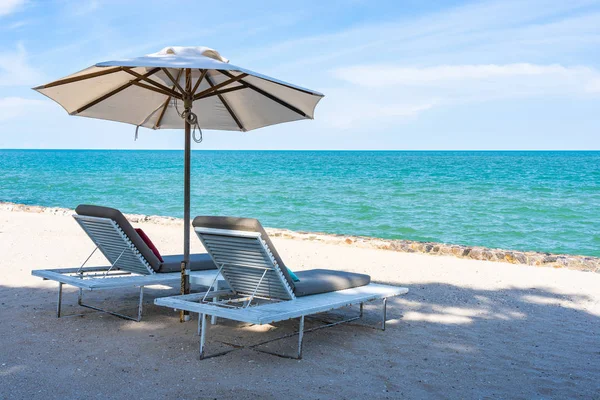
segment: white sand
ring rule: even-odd
[[[343,325],[306,334],[303,361],[294,361],[242,349],[220,358],[198,361],[196,322],[180,324],[174,311],[152,305],[153,298],[178,292],[164,287],[148,288],[143,321],[139,324],[76,306],[76,290],[66,286],[63,312],[82,316],[55,318],[57,284],[30,276],[31,269],[79,266],[94,246],[70,216],[0,211],[0,399],[31,398],[283,398],[600,398],[600,274],[358,248],[275,238],[275,245],[292,269],[330,268],[369,273],[375,281],[409,286],[411,293],[388,302],[388,328],[385,332]],[[224,349],[215,339],[247,345],[294,330],[297,322],[290,321],[273,326],[251,327],[229,322],[210,328],[208,352]],[[138,293],[133,290],[85,293],[86,301],[119,311],[134,312]],[[165,255],[181,249],[181,227],[139,223]],[[296,338],[281,341],[270,349],[293,354]],[[366,322],[376,323],[380,315],[378,305],[367,306]],[[202,251],[199,241],[193,238],[194,251]],[[96,265],[106,264],[99,256],[91,261]],[[341,314],[350,315],[357,310],[344,310]]]

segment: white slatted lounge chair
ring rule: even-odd
[[[353,305],[360,305],[360,316],[318,327],[313,330],[348,322],[363,317],[363,303],[374,300],[383,300],[383,313],[381,329],[385,331],[386,307],[386,298],[406,294],[408,289],[400,287],[371,283],[368,275],[321,269],[302,271],[296,274],[299,281],[293,281],[288,270],[258,220],[246,218],[216,217],[196,217],[193,222],[195,231],[214,261],[230,289],[204,292],[180,296],[157,298],[155,304],[181,310],[199,313],[200,359],[226,354],[236,349],[206,356],[204,351],[207,328],[207,316],[217,317],[259,325],[299,318],[299,332],[285,337],[299,334],[297,356],[288,358],[301,358],[305,316],[311,315]],[[248,347],[255,350],[270,353],[256,348],[272,340]]]
[[[144,286],[159,285],[179,286],[181,277],[180,271],[183,255],[172,255],[162,256],[163,262],[156,256],[120,211],[112,208],[89,205],[80,205],[73,216],[94,243],[96,247],[79,268],[33,270],[31,275],[58,282],[58,294],[57,317],[61,317],[62,295],[62,285],[66,284],[79,288],[78,305],[130,320],[141,321]],[[97,290],[127,288],[139,288],[138,316],[132,317],[103,309],[83,303],[83,290]],[[196,283],[207,286],[218,280],[216,267],[209,254],[191,254],[191,273]],[[109,262],[111,266],[101,267],[85,267],[86,263],[98,249]]]

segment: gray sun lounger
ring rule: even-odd
[[[381,329],[385,331],[386,309],[386,300],[390,297],[407,294],[408,288],[371,283],[368,275],[331,270],[318,269],[296,272],[299,281],[294,282],[287,268],[258,220],[246,218],[216,217],[199,216],[194,219],[193,224],[196,233],[211,256],[230,289],[203,292],[180,296],[157,298],[154,304],[199,314],[200,359],[226,354],[235,349],[208,356],[205,355],[205,340],[208,327],[207,316],[217,317],[259,325],[268,324],[299,317],[299,332],[284,337],[299,334],[297,356],[288,358],[301,358],[305,316],[311,315],[353,305],[360,305],[360,316],[318,327],[313,330],[355,320],[363,316],[363,303],[374,300],[383,300],[383,310]],[[253,350],[268,352],[255,347],[277,339],[250,346]]]
[[[154,285],[166,285],[176,287],[180,286],[182,255],[166,255],[161,262],[120,211],[112,208],[89,205],[79,205],[76,209],[75,219],[94,243],[96,247],[79,268],[72,268],[33,270],[31,275],[58,282],[57,318],[61,316],[62,296],[63,283],[79,288],[78,305],[130,320],[141,321],[144,287]],[[128,288],[139,288],[138,316],[132,317],[103,309],[83,303],[83,290],[98,290]],[[217,269],[209,254],[191,254],[191,272],[195,283],[207,286],[215,282],[220,283],[222,279],[217,279]],[[86,263],[98,249],[109,262],[111,266],[95,267],[85,267]]]

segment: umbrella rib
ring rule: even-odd
[[[134,71],[130,70],[125,71],[138,78],[139,78],[144,81],[149,83],[159,89],[160,89],[165,92],[169,93],[169,95],[174,97],[181,98],[182,98],[181,94],[177,93],[174,89],[171,89],[147,77],[144,77],[140,74]]]
[[[204,69],[206,70],[199,70],[201,71],[201,75],[197,81],[193,89],[192,90],[192,95],[196,92],[200,85],[202,81],[205,77],[207,74],[208,70]]]
[[[175,80],[167,68],[161,68],[161,69],[169,78],[172,82],[179,90],[182,95],[186,93],[186,91],[179,85],[178,80],[179,79]]]
[[[117,67],[103,70],[88,74],[67,78],[63,79],[33,88],[34,90],[38,90],[50,88],[57,86],[71,83],[89,79],[122,71],[125,69],[122,67]]]
[[[156,122],[154,126],[154,130],[155,129],[159,128],[160,125],[167,109],[168,105],[171,100],[171,96],[169,96],[166,100],[159,115],[159,117]],[[177,76],[177,81],[179,80],[181,75],[183,71],[184,70],[180,69]],[[175,85],[173,85],[173,90],[175,87]]]
[[[286,82],[280,82],[273,80],[269,80],[271,83],[288,88],[294,90],[307,94],[314,96],[324,97],[324,95],[319,93],[316,93],[310,90],[292,86],[289,84],[284,83]]]
[[[230,84],[241,80],[247,76],[249,75],[247,73],[243,73],[237,76],[229,75],[231,79],[228,80],[214,86],[199,93],[195,95],[194,96],[194,100],[197,100],[208,94],[216,91],[221,88]]]
[[[133,85],[152,91],[171,97],[173,96],[173,94],[164,90],[139,82],[134,82]]]
[[[247,86],[245,85],[241,85],[235,87],[216,91],[203,96],[196,100],[201,100],[209,97],[216,96],[220,95],[239,90],[247,88]]]
[[[312,118],[299,109],[285,101],[269,93],[264,90],[259,88],[248,82],[240,79],[240,83],[244,84],[249,88],[264,96],[277,103],[302,116],[305,118],[313,119]],[[222,74],[229,77],[233,76],[228,71],[217,70]]]
[[[152,75],[161,69],[159,68],[154,68],[145,74],[136,79],[132,80],[108,93],[105,94],[81,107],[74,112],[69,115],[76,115],[82,112],[104,100],[126,89],[143,78],[143,77],[147,77]]]
[[[220,93],[216,92],[212,94],[216,94],[229,113],[232,118],[235,122],[240,130],[242,131],[246,131],[246,130],[241,123],[239,119],[228,103]],[[206,79],[210,87],[214,89],[216,86],[213,82],[211,77],[207,74],[206,75]]]

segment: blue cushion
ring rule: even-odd
[[[293,282],[299,282],[300,280],[295,274],[295,273],[288,268],[286,266],[287,271],[291,278]]]

